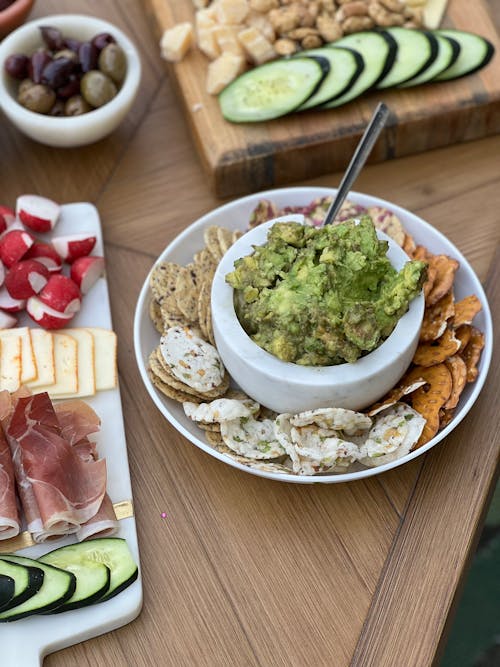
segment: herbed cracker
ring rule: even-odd
[[[197,311],[200,328],[206,340],[208,340],[208,331],[206,326],[207,318],[207,311],[210,307],[211,279],[207,279],[202,282],[199,292],[198,297]]]
[[[213,257],[217,264],[219,263],[222,258],[223,254],[219,243],[218,236],[218,227],[214,225],[207,227],[204,231],[204,240],[207,248]]]
[[[207,442],[217,449],[220,445],[224,444],[223,441],[220,431],[205,431],[205,435]]]
[[[233,235],[231,230],[218,226],[217,229],[217,237],[222,255],[224,255],[233,243],[232,238]]]
[[[158,374],[159,378],[165,383],[188,395],[195,396],[199,402],[205,400],[218,398],[224,394],[230,381],[228,373],[224,373],[227,377],[227,387],[226,384],[226,377],[224,377],[223,382],[217,388],[207,392],[201,392],[191,387],[171,374],[171,370],[165,360],[159,345],[150,356],[150,361],[155,355],[155,360],[151,364],[156,369],[160,366],[161,370]]]
[[[218,264],[218,262],[207,248],[203,248],[202,250],[195,253],[193,260],[197,266],[201,275],[206,279],[213,277]]]
[[[150,287],[153,294],[157,301],[161,303],[164,297],[168,294],[173,294],[175,291],[176,282],[178,273],[181,268],[178,264],[171,262],[160,262],[155,265],[150,276]]]

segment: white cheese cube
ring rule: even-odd
[[[173,62],[177,62],[181,61],[193,43],[194,34],[192,24],[188,22],[180,23],[170,29],[166,30],[163,34],[160,42],[161,56],[168,61]]]
[[[272,44],[265,38],[261,32],[254,27],[250,27],[238,33],[238,38],[246,52],[249,60],[254,64],[258,65],[268,61],[274,59],[277,55]]]
[[[247,0],[218,0],[215,4],[215,9],[218,22],[226,24],[238,24],[243,22],[249,11]]]
[[[209,65],[207,74],[206,87],[208,93],[214,95],[220,92],[243,71],[245,64],[245,59],[241,56],[236,55],[230,52],[225,52]]]

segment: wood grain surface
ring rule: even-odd
[[[217,98],[206,93],[205,83],[208,60],[198,49],[192,49],[180,63],[166,64],[184,108],[197,149],[216,194],[226,196],[252,192],[345,168],[360,137],[378,101],[383,99],[391,110],[391,116],[369,159],[375,162],[428,150],[467,140],[480,138],[500,132],[500,80],[498,76],[500,41],[484,0],[449,0],[445,23],[446,27],[473,31],[488,38],[498,51],[490,65],[476,74],[454,81],[398,90],[377,91],[363,96],[337,109],[296,113],[271,122],[238,124],[228,122],[222,117]],[[175,0],[144,0],[157,36],[178,22],[193,21],[194,13],[192,3]]]
[[[159,414],[142,386],[133,354],[132,321],[139,290],[156,257],[173,237],[202,214],[222,203],[212,193],[191,138],[189,125],[158,56],[156,45],[140,0],[47,0],[37,3],[34,16],[73,11],[106,17],[128,33],[141,50],[144,72],[140,94],[126,121],[114,135],[86,149],[60,150],[43,147],[22,136],[2,118],[0,126],[0,203],[12,204],[19,193],[36,192],[66,201],[95,201],[103,223],[114,326],[119,336],[119,367],[144,585],[144,608],[138,619],[122,629],[47,656],[46,667],[172,667],[323,666],[426,667],[437,661],[498,469],[500,420],[498,409],[500,305],[497,246],[500,239],[500,205],[499,170],[500,135],[366,167],[357,183],[358,190],[387,198],[421,215],[448,236],[468,258],[487,288],[496,319],[495,357],[490,376],[478,402],[463,423],[439,446],[411,463],[377,477],[351,484],[303,486],[275,483],[240,472],[212,458],[183,439]],[[336,186],[341,174],[335,172],[303,183]],[[499,27],[498,2],[490,0]]]

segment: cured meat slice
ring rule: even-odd
[[[96,515],[80,527],[76,534],[77,541],[82,541],[91,537],[110,537],[118,532],[119,524],[116,516],[113,505],[108,495],[106,494],[99,510]]]
[[[0,540],[8,539],[19,534],[20,528],[20,519],[17,506],[15,487],[15,478],[11,452],[3,431],[0,426]]]
[[[16,391],[12,393],[7,390],[0,391],[0,421],[3,427],[6,428],[14,410],[18,398],[23,397],[30,396],[32,393],[28,387],[21,385],[21,387]]]
[[[54,406],[61,430],[61,436],[68,442],[73,445],[91,434],[99,431],[101,422],[100,418],[88,404],[78,398],[61,402]]]
[[[30,532],[34,533],[34,540],[39,541],[47,540],[47,533],[52,535],[75,531],[96,514],[102,503],[106,489],[106,465],[104,460],[85,461],[79,456],[78,451],[62,438],[57,416],[47,393],[41,393],[29,397],[19,398],[7,430],[7,434],[12,453],[19,490]]]

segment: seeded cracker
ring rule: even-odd
[[[207,311],[210,307],[211,280],[207,279],[202,282],[198,296],[198,302],[197,306],[198,320],[204,338],[208,340],[207,319]]]
[[[194,254],[194,263],[196,264],[201,275],[206,279],[212,278],[214,274],[218,264],[218,260],[215,260],[213,256],[210,251],[206,247],[204,249]]]
[[[207,248],[213,257],[217,265],[222,258],[222,253],[218,238],[218,228],[216,225],[207,227],[204,231],[204,240]]]
[[[167,397],[181,403],[189,400],[194,401],[199,400],[200,402],[204,399],[199,399],[190,395],[177,390],[161,381],[149,368],[148,370],[148,374],[154,386]]]
[[[221,227],[217,227],[217,236],[220,249],[223,256],[232,244],[233,243],[232,238],[232,232],[225,228]]]
[[[195,280],[190,270],[186,267],[180,267],[176,282],[175,293],[177,305],[182,313],[189,322],[196,322],[198,314],[197,308],[198,296],[198,292]]]
[[[159,381],[184,395],[188,396],[187,400],[199,401],[204,399],[202,395],[201,395],[192,388],[176,379],[165,365],[161,363],[162,357],[159,347],[150,354],[148,361],[148,367],[149,369]]]
[[[161,311],[159,303],[153,298],[149,301],[149,313],[150,317],[156,329],[159,333],[163,333],[164,329],[163,327],[163,323]]]
[[[212,432],[213,431],[205,431],[205,435],[207,442],[217,449],[218,447],[219,446],[223,444],[223,440],[221,435],[220,432],[216,431]]]
[[[162,300],[168,295],[173,295],[175,292],[177,276],[181,267],[177,264],[170,262],[160,262],[155,265],[150,277],[150,286],[155,299],[161,304]]]

